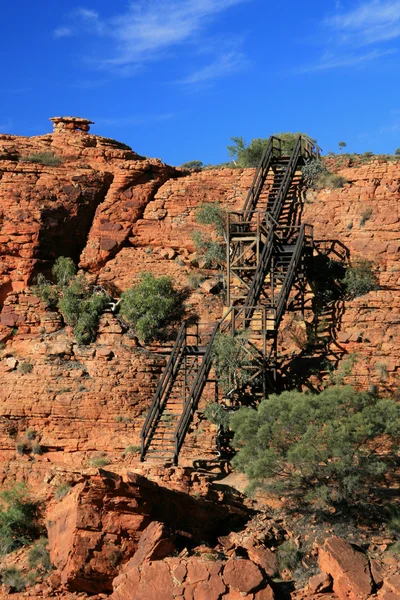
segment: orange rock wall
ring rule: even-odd
[[[46,269],[56,256],[70,252],[77,222],[77,249],[83,268],[118,297],[144,270],[171,275],[179,287],[187,287],[190,275],[196,273],[191,235],[195,227],[195,209],[201,202],[218,200],[229,209],[242,206],[255,171],[238,169],[207,170],[191,174],[174,169],[154,159],[144,159],[119,143],[78,131],[61,132],[35,138],[0,136],[0,240],[2,244],[0,337],[5,346],[1,352],[0,433],[0,457],[2,477],[17,477],[19,467],[26,476],[37,462],[44,473],[53,465],[86,465],[89,456],[96,451],[111,453],[111,460],[117,460],[126,445],[137,445],[143,420],[154,393],[165,358],[157,353],[160,348],[139,348],[112,313],[103,315],[97,342],[80,349],[68,329],[63,328],[59,314],[50,312],[31,294],[23,290],[36,271]],[[373,382],[384,388],[396,389],[400,367],[399,332],[399,229],[400,165],[376,161],[339,172],[350,181],[342,189],[308,192],[303,207],[303,222],[313,223],[317,240],[336,240],[347,248],[351,258],[361,255],[376,262],[381,289],[347,303],[336,329],[334,343],[342,356],[355,353],[357,361],[345,381],[366,388]],[[187,305],[203,321],[213,321],[221,316],[223,299],[199,289],[192,290]],[[214,432],[202,422],[188,439],[192,456],[205,456],[214,453]],[[15,162],[18,157],[49,149],[65,161],[57,167]],[[49,451],[42,456],[16,454],[16,446],[24,441],[29,429],[37,431],[37,441]],[[283,327],[281,343],[290,353],[300,352],[290,345]],[[364,224],[359,223],[368,208],[369,217]],[[24,363],[33,367],[23,375]]]

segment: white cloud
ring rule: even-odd
[[[321,59],[318,63],[295,69],[296,73],[319,72],[328,70],[360,67],[398,52],[395,47],[389,47],[389,43],[400,37],[400,0],[365,0],[350,10],[344,10],[342,2],[336,2],[336,14],[324,19],[322,23],[324,34],[323,50]]]
[[[231,52],[220,56],[210,64],[200,68],[183,79],[179,81],[179,83],[190,84],[200,84],[223,77],[243,69],[248,65],[248,61],[242,52]]]
[[[339,13],[325,20],[325,24],[333,29],[339,36],[339,41],[354,46],[368,45],[388,41],[400,37],[400,0],[373,0],[368,2],[364,2],[355,9],[348,12]]]
[[[97,37],[104,42],[102,45],[103,53],[96,47],[96,56],[90,59],[90,64],[109,71],[120,76],[130,76],[150,61],[163,59],[175,51],[177,47],[186,44],[186,51],[198,55],[202,53],[202,48],[208,44],[209,27],[213,20],[229,9],[252,0],[136,0],[129,2],[126,10],[112,18],[104,19],[94,10],[84,7],[77,9],[71,16],[75,16],[74,27],[80,27],[80,32]],[[187,78],[212,79],[219,75],[212,75],[219,70],[220,74],[232,72],[234,64],[238,65],[244,61],[239,58],[239,51],[235,59],[234,53],[227,53],[223,38],[220,45],[219,56],[217,56],[215,65],[206,66]],[[60,27],[57,32],[66,31],[69,27]],[[80,22],[76,23],[76,16],[82,17]]]
[[[341,68],[347,68],[360,66],[383,57],[397,53],[397,51],[392,49],[384,51],[374,50],[365,54],[357,55],[340,55],[336,56],[329,54],[324,55],[319,63],[295,69],[297,73],[303,73],[329,70]]]
[[[53,32],[53,37],[58,38],[69,37],[73,35],[73,31],[71,27],[58,27],[60,28],[56,28]]]

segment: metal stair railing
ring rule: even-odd
[[[268,141],[266,148],[265,148],[258,167],[255,174],[249,191],[242,209],[242,212],[246,213],[255,209],[261,192],[272,163],[272,159],[277,156],[281,156],[281,140],[275,136],[271,136]],[[247,221],[247,215],[245,219]]]
[[[311,240],[311,248],[312,246],[312,226],[304,224],[300,226],[298,235],[292,256],[289,263],[286,275],[284,279],[275,305],[276,315],[275,329],[279,326],[294,280],[299,263],[303,255],[307,242]]]
[[[155,393],[154,398],[142,429],[141,436],[141,461],[143,461],[145,455],[157,426],[158,422],[163,410],[165,404],[171,391],[186,345],[186,333],[187,323],[183,322],[179,330],[177,338]]]

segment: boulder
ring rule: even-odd
[[[341,600],[366,600],[372,592],[374,583],[371,575],[369,561],[365,553],[355,546],[340,538],[334,536],[327,539],[319,550],[318,555],[318,560],[321,571],[328,573],[333,578],[333,590]]]
[[[260,587],[264,580],[264,578],[258,566],[251,561],[246,559],[231,559],[226,564],[224,570],[223,578],[226,585],[240,592],[249,593]]]

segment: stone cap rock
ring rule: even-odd
[[[71,116],[64,116],[62,117],[53,117],[49,119],[53,123],[55,131],[66,130],[79,130],[87,133],[90,129],[90,125],[95,123],[90,120],[84,118]]]

